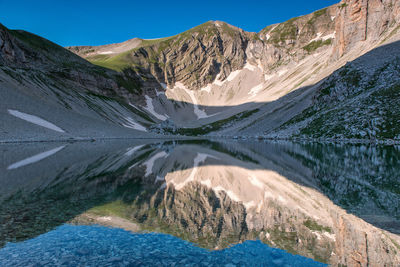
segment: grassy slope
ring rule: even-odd
[[[177,35],[165,38],[150,40],[143,40],[139,46],[135,48],[116,55],[97,55],[88,57],[87,59],[94,64],[100,66],[118,71],[122,71],[128,68],[138,69],[140,67],[136,61],[131,57],[132,53],[145,49],[148,56],[149,63],[157,63],[162,66],[163,64],[160,57],[163,51],[171,49],[178,49],[181,47],[182,43],[187,41],[197,34],[206,36],[206,38],[211,38],[218,33],[219,30],[213,22],[209,21]],[[221,31],[231,36],[237,34],[238,30],[221,21]]]

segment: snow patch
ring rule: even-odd
[[[151,99],[148,95],[145,95],[146,103],[146,107],[143,108],[145,109],[157,118],[163,121],[167,120],[169,117],[170,116],[160,114],[155,111],[154,108],[152,101],[152,97]]]
[[[287,203],[287,200],[285,199],[280,195],[278,197],[278,201],[282,202],[283,203]]]
[[[65,145],[58,147],[48,151],[41,153],[17,162],[8,166],[8,170],[16,169],[20,167],[34,163],[44,159],[58,152],[67,146]]]
[[[194,181],[198,168],[199,164],[204,162],[207,158],[208,157],[214,158],[214,157],[207,154],[201,153],[197,153],[197,155],[194,159],[193,167],[191,172],[189,176],[182,183],[178,184],[174,184],[176,189],[179,190],[183,188],[186,184],[192,181]]]
[[[194,161],[191,173],[189,175],[183,182],[179,183],[175,183],[174,181],[170,181],[178,191],[181,189],[188,183],[195,180],[199,165],[205,161],[208,158],[219,159],[216,157],[208,154],[202,153],[197,153],[197,155],[194,159]],[[204,181],[202,180],[199,182],[204,185],[205,185],[210,188],[212,188],[212,184],[210,179]]]
[[[154,182],[154,184],[155,184],[160,181],[164,181],[166,179],[164,177],[158,176],[157,176]]]
[[[283,69],[279,71],[278,72],[278,76],[280,77],[286,73],[287,72],[289,71],[287,69]]]
[[[244,205],[246,209],[250,209],[251,207],[255,207],[256,205],[254,201],[249,201],[251,202],[247,202],[242,205]]]
[[[103,217],[98,217],[99,222],[100,221],[107,222],[112,220],[112,217],[108,216],[101,216]]]
[[[220,86],[221,86],[227,81],[231,81],[233,80],[241,73],[243,69],[239,70],[237,70],[230,73],[228,77],[223,81],[220,81],[220,74],[218,74],[213,84]],[[244,68],[246,68],[252,71],[256,70],[254,69],[256,68],[252,65],[248,63],[247,62]]]
[[[65,133],[65,131],[59,127],[39,117],[18,111],[16,110],[8,109],[9,114],[10,114],[16,117],[34,124],[53,130],[58,132]]]
[[[249,177],[249,179],[250,183],[259,188],[262,189],[264,188],[264,185],[260,182],[256,176],[253,175]]]
[[[202,184],[208,187],[209,188],[211,188],[212,184],[210,179],[208,179],[204,181],[203,180],[199,182]]]
[[[167,187],[167,183],[165,182],[160,186],[159,190],[162,190],[166,188]]]
[[[243,70],[237,70],[232,72],[231,72],[229,76],[228,76],[226,80],[231,81],[235,79],[241,72]]]
[[[321,236],[320,233],[316,232],[317,231],[312,231],[313,234],[316,235],[318,240],[321,240]]]
[[[211,115],[207,115],[205,111],[200,109],[198,106],[198,103],[193,91],[187,89],[185,85],[179,82],[177,82],[176,85],[176,87],[182,88],[189,96],[191,99],[193,104],[194,110],[195,115],[199,118],[197,119],[212,117],[210,116],[215,116],[216,114]]]
[[[251,63],[246,63],[244,67],[246,69],[251,70],[249,71],[254,71],[258,68],[256,66],[249,64]]]
[[[112,54],[115,52],[111,51],[105,51],[103,52],[98,52],[98,54],[105,55]]]
[[[216,78],[214,82],[215,85],[222,86],[223,85],[225,81],[221,81],[220,78],[221,75],[219,73],[216,77]]]
[[[217,193],[218,193],[222,191],[226,193],[230,199],[236,202],[240,202],[240,198],[232,191],[230,190],[226,190],[226,189],[219,185],[219,186],[214,187],[213,190]]]
[[[125,154],[126,156],[130,156],[134,154],[134,152],[138,151],[138,150],[144,146],[145,145],[141,145],[131,148],[129,148]]]
[[[200,91],[204,91],[208,93],[210,93],[212,88],[211,89],[211,84],[209,84],[205,87],[200,89]]]
[[[161,87],[166,90],[167,89],[167,85],[164,83],[160,83]]]
[[[336,31],[328,35],[322,37],[323,40],[325,41],[329,39],[334,39],[336,34]]]
[[[323,37],[321,32],[317,33],[317,37],[316,37],[313,39],[308,42],[310,43],[316,41],[321,40],[325,41],[329,39],[334,39],[336,34],[336,31],[335,31],[332,33],[324,36]]]
[[[333,240],[336,240],[336,238],[335,234],[334,234],[327,232],[323,232],[323,236],[324,235],[329,238]]]
[[[275,77],[275,74],[269,74],[271,75],[265,74],[264,77],[265,81],[267,81]]]
[[[124,127],[133,129],[141,131],[147,132],[147,129],[143,126],[136,122],[130,117],[125,117],[126,123],[122,123],[122,124]]]
[[[249,98],[253,98],[254,97],[263,89],[264,85],[263,83],[260,84],[254,87],[250,90],[248,94],[252,96]]]
[[[310,43],[314,41],[318,41],[317,40],[321,39],[322,33],[320,32],[318,32],[317,35],[318,36],[313,39],[308,42]]]
[[[165,152],[163,151],[158,153],[152,157],[144,163],[142,164],[146,166],[146,170],[145,177],[149,176],[152,172],[152,169],[156,160],[160,158],[164,158],[169,155]]]

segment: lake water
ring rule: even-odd
[[[81,143],[36,143],[0,145],[0,266],[42,266],[46,265],[85,266],[135,266],[139,265],[192,266],[321,266],[325,264],[355,266],[399,266],[400,259],[400,148],[393,146],[246,141],[191,140],[184,141],[127,140]]]

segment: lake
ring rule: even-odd
[[[330,144],[278,141],[206,140],[116,140],[88,142],[0,144],[0,266],[43,266],[47,265],[84,266],[135,266],[139,265],[192,266],[322,266],[328,264],[347,266],[398,266],[400,262],[400,147],[363,144]]]

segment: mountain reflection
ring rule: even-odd
[[[2,153],[0,188],[0,243],[30,239],[67,222],[75,224],[98,224],[122,228],[135,232],[148,231],[168,233],[209,249],[221,249],[245,240],[258,239],[267,244],[323,262],[350,266],[377,265],[400,263],[400,249],[399,174],[399,148],[391,146],[338,145],[280,142],[271,143],[255,142],[220,142],[205,140],[188,141],[142,142],[106,142],[59,144],[4,145],[0,147]]]

